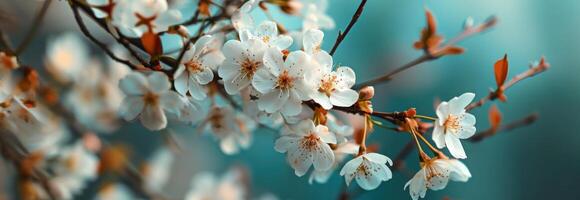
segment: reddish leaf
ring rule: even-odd
[[[450,46],[442,50],[439,54],[442,55],[456,55],[461,54],[466,50],[463,48],[454,46]]]
[[[493,129],[494,131],[494,132],[498,129],[501,123],[502,117],[501,113],[495,104],[490,108],[489,113],[489,119],[492,131]]]
[[[505,54],[503,58],[497,61],[496,62],[494,65],[495,77],[498,89],[502,87],[507,77],[508,69],[508,63],[507,54]]]
[[[434,17],[431,11],[427,9],[426,10],[427,25],[426,30],[427,30],[426,32],[430,35],[432,35],[436,33],[436,22]]]
[[[152,32],[147,32],[143,34],[141,38],[141,42],[145,50],[149,55],[153,57],[161,55],[163,50],[161,41],[160,37],[156,34]]]

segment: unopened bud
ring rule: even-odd
[[[359,95],[359,100],[369,100],[373,98],[375,93],[374,91],[374,87],[372,86],[366,86],[361,89],[360,88]]]
[[[301,2],[294,0],[290,0],[281,5],[280,4],[280,9],[287,14],[292,15],[298,15],[302,9],[303,8],[303,4]]]
[[[464,22],[463,27],[465,29],[469,29],[473,27],[474,23],[474,19],[470,16],[466,18]]]

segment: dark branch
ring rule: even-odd
[[[71,4],[72,5],[70,5],[73,11],[75,19],[82,33],[90,40],[105,52],[109,57],[118,62],[126,65],[132,69],[136,70],[138,67],[127,60],[124,60],[116,56],[112,51],[108,49],[107,45],[101,42],[93,36],[87,28],[83,21],[82,17],[80,15],[76,6]]]
[[[46,0],[43,5],[42,7],[34,19],[33,23],[31,25],[30,29],[27,33],[24,40],[22,42],[17,48],[14,53],[16,54],[14,55],[18,55],[23,52],[32,41],[38,30],[40,28],[45,17],[44,17],[46,13],[52,2],[52,0]]]
[[[367,0],[362,0],[348,25],[344,32],[345,33],[342,33],[339,31],[336,41],[329,54],[333,56],[338,47],[345,38],[350,31],[351,29],[358,20],[362,13]]]
[[[471,142],[479,142],[487,138],[495,135],[500,132],[505,131],[510,131],[514,129],[527,126],[533,123],[537,120],[539,116],[537,113],[533,113],[521,119],[517,120],[505,125],[501,126],[497,129],[491,128],[482,132],[477,133],[472,137],[470,139]]]

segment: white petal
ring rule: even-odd
[[[297,140],[295,137],[283,136],[282,136],[275,141],[275,150],[281,153],[284,153],[292,149],[293,150],[297,147],[298,143],[297,144]]]
[[[181,76],[177,77],[174,81],[174,86],[177,92],[181,94],[182,95],[186,95],[187,91],[188,91],[189,73],[182,73]]]
[[[239,91],[245,88],[250,85],[251,81],[244,76],[239,75],[230,80],[224,80],[225,88],[227,93],[231,95],[239,93]]]
[[[290,75],[294,77],[298,77],[302,78],[304,76],[305,72],[305,68],[312,65],[309,57],[305,52],[301,51],[293,51],[287,56],[285,64],[284,62],[285,69],[287,69]]]
[[[349,67],[344,67],[344,66],[336,69],[337,76],[339,84],[343,87],[350,88],[355,84],[356,80],[356,76],[354,71]]]
[[[224,55],[229,59],[235,58],[237,59],[242,57],[242,52],[246,50],[246,47],[240,41],[236,40],[228,40],[224,45],[222,49]],[[221,77],[221,72],[220,75]]]
[[[392,166],[392,164],[393,164],[391,159],[384,155],[376,153],[368,153],[363,156],[365,157],[369,160],[373,162],[383,164],[387,164],[387,163]]]
[[[276,80],[276,77],[275,77],[269,72],[265,69],[259,69],[254,76],[252,82],[252,86],[258,91],[263,94],[266,93],[270,92],[274,88]]]
[[[447,161],[449,164],[451,170],[450,179],[454,181],[464,182],[468,181],[469,178],[471,178],[471,174],[467,167],[460,161],[458,160],[450,159],[452,160],[447,160]]]
[[[189,91],[192,97],[197,100],[202,100],[206,98],[207,96],[205,89],[198,83],[195,81],[191,79],[189,79]]]
[[[164,73],[160,72],[153,72],[147,77],[149,84],[149,86],[152,92],[159,93],[164,92],[170,89],[171,87],[171,85],[169,81],[167,76]]]
[[[295,116],[301,113],[302,109],[302,101],[301,101],[295,97],[290,97],[288,100],[281,109],[280,112],[285,116]]]
[[[445,135],[445,139],[446,145],[449,151],[453,156],[454,157],[459,159],[463,159],[467,158],[461,143],[459,139],[450,135]]]
[[[161,96],[160,102],[163,107],[163,109],[175,114],[179,115],[180,111],[184,106],[184,104],[179,94],[175,93],[177,92],[170,91],[165,94],[166,95]]]
[[[207,84],[213,80],[214,76],[213,71],[209,68],[207,67],[203,69],[204,70],[200,72],[195,74],[196,81],[200,84],[204,85]]]
[[[353,105],[358,100],[358,96],[359,96],[357,92],[351,89],[346,89],[344,90],[337,90],[332,93],[330,97],[330,100],[332,104],[337,106],[344,107],[348,107]]]
[[[119,85],[120,89],[126,94],[131,95],[140,95],[144,94],[149,86],[149,83],[147,82],[147,78],[140,73],[136,72],[133,72],[126,76],[122,79],[120,80]]]
[[[469,138],[475,134],[476,132],[476,128],[472,125],[470,126],[462,126],[459,133],[457,135],[458,138],[461,139],[465,139]]]
[[[326,170],[330,169],[333,165],[335,159],[334,154],[332,150],[328,144],[321,142],[318,144],[318,148],[315,149],[313,153],[313,163],[314,169],[319,170]]]
[[[300,177],[304,175],[308,170],[312,164],[313,160],[311,154],[307,149],[301,148],[300,149],[300,145],[298,149],[297,147],[293,152],[289,152],[288,155],[288,161],[290,164],[295,170],[295,174]]]
[[[143,99],[139,96],[128,96],[124,98],[121,108],[121,114],[124,118],[127,121],[135,119],[143,110],[144,104]]]
[[[472,126],[476,124],[476,120],[475,116],[469,113],[465,113],[460,117],[462,118],[461,122],[460,122],[462,126]]]
[[[325,143],[336,144],[337,142],[336,137],[334,134],[334,133],[329,132],[328,127],[324,125],[317,125],[314,129],[315,134],[320,137],[320,140]]]
[[[235,154],[239,152],[239,149],[234,137],[232,136],[224,138],[220,142],[220,147],[223,153],[227,155],[231,155]]]
[[[438,123],[441,126],[443,126],[443,124],[447,119],[448,115],[450,114],[449,111],[449,106],[447,102],[443,101],[438,105],[436,110],[436,114],[439,120]]]
[[[165,115],[161,107],[159,106],[145,106],[143,113],[141,115],[141,122],[143,126],[152,131],[156,131],[165,128],[167,124],[167,120]]]
[[[281,70],[284,66],[283,55],[280,51],[275,48],[269,48],[265,51],[264,55],[263,60],[264,65],[268,70],[271,73],[275,76],[278,76]]]
[[[278,35],[278,31],[276,23],[271,21],[264,21],[257,27],[256,32],[259,37],[267,37],[271,38],[276,36]]]
[[[292,37],[285,35],[280,35],[279,37],[274,40],[273,40],[270,42],[272,46],[276,47],[280,49],[286,49],[290,47],[292,45],[293,41]]]
[[[289,93],[286,91],[274,90],[260,97],[258,101],[258,106],[260,109],[265,111],[269,113],[273,113],[276,111],[280,110],[282,106],[286,103],[289,97]]]
[[[357,171],[357,169],[363,161],[363,158],[360,156],[351,160],[344,165],[340,172],[340,175],[345,177],[345,181],[348,186],[354,177]]]
[[[295,134],[299,136],[304,136],[315,130],[315,126],[313,121],[311,120],[303,120],[294,127],[294,130],[296,130]]]
[[[375,170],[379,171],[381,167],[374,164],[372,164],[368,161],[363,161],[363,163],[362,164],[366,166],[368,171],[367,173],[362,172],[358,172],[355,178],[356,178],[357,184],[363,189],[369,191],[367,190],[372,190],[377,188],[380,184],[382,180],[381,181],[377,175],[376,177]]]
[[[333,106],[330,100],[330,97],[326,96],[326,94],[319,92],[312,92],[310,96],[313,100],[324,108],[324,109],[329,110],[333,107]]]
[[[426,176],[425,171],[426,170],[422,169],[416,173],[412,179],[407,182],[404,188],[405,190],[409,185],[409,192],[413,200],[417,200],[420,198],[424,198],[426,193],[427,189],[425,181]]]
[[[432,135],[432,139],[435,143],[437,147],[437,148],[441,148],[445,147],[445,139],[444,127],[439,125],[439,119],[437,119],[434,123],[434,127]]]
[[[314,52],[317,48],[320,48],[324,35],[325,34],[321,31],[316,29],[309,29],[304,33],[303,38],[303,46],[305,50],[306,51],[310,53]]]
[[[474,93],[465,93],[458,97],[456,97],[449,101],[449,107],[451,114],[457,114],[462,113],[465,111],[465,107],[470,104],[473,99],[474,99],[475,95]]]

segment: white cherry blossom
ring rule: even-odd
[[[294,116],[299,114],[302,110],[301,101],[308,100],[311,89],[308,85],[305,79],[306,67],[311,66],[312,61],[308,55],[302,51],[292,51],[284,61],[283,56],[276,48],[269,48],[264,56],[264,63],[265,67],[259,70],[253,79],[252,84],[259,92],[263,94],[258,101],[258,105],[259,109],[271,113],[279,111],[286,116]]]
[[[311,184],[315,181],[318,183],[326,183],[332,174],[338,168],[345,158],[349,155],[353,155],[357,153],[359,149],[359,145],[356,144],[352,142],[345,142],[343,143],[339,143],[333,151],[335,159],[334,163],[330,169],[326,170],[314,170],[310,175],[309,179],[309,183]]]
[[[242,200],[248,198],[248,193],[247,189],[244,184],[244,175],[242,171],[238,169],[231,169],[222,176],[224,177],[218,177],[208,172],[203,172],[196,174],[192,182],[191,190],[187,194],[185,198],[187,200]]]
[[[204,99],[207,95],[201,85],[205,85],[212,81],[214,77],[213,70],[225,59],[219,48],[219,44],[211,35],[205,35],[197,40],[195,44],[190,47],[185,53],[182,61],[174,74],[175,83],[174,84],[176,90],[182,95],[186,95],[187,91],[194,98],[200,100]]]
[[[328,7],[328,0],[303,0],[306,8],[304,15],[303,26],[304,30],[315,28],[313,29],[332,29],[335,27],[335,23],[333,19],[325,13]]]
[[[171,86],[169,81],[166,75],[160,72],[154,72],[147,76],[147,77],[138,72],[133,72],[121,80],[119,84],[122,91],[127,95],[123,101],[121,112],[125,120],[132,120],[139,117],[142,124],[149,130],[160,130],[166,127],[167,123],[167,119],[164,110],[178,115],[183,104],[180,98],[179,94],[170,90]]]
[[[239,91],[247,87],[251,84],[255,74],[263,67],[263,56],[266,49],[266,44],[260,40],[252,39],[248,39],[250,40],[242,42],[237,40],[231,40],[225,43],[223,50],[222,48],[225,58],[223,63],[218,70],[218,74],[223,80],[226,92],[231,95],[239,93]]]
[[[151,159],[144,165],[142,172],[143,176],[144,186],[148,191],[157,192],[161,192],[164,186],[168,183],[171,173],[171,168],[175,158],[173,153],[169,149],[162,147],[154,153]]]
[[[412,179],[408,181],[404,187],[405,189],[409,186],[409,191],[412,198],[414,200],[425,197],[427,189],[436,190],[440,190],[445,188],[449,180],[461,182],[467,182],[471,175],[467,167],[461,162],[455,159],[439,158],[434,159],[430,159],[422,163],[422,168],[416,173]]]
[[[476,94],[470,93],[465,93],[458,97],[455,97],[448,102],[441,102],[437,108],[436,111],[438,119],[435,122],[432,137],[438,148],[448,147],[447,148],[453,157],[463,159],[467,157],[460,141],[460,139],[466,139],[475,134],[476,130],[475,125],[476,119],[471,113],[466,113],[465,108],[474,98]]]
[[[71,146],[62,149],[52,168],[55,174],[50,180],[52,184],[62,197],[64,199],[72,199],[72,197],[82,191],[89,181],[94,180],[97,176],[98,158],[94,153],[85,148],[82,142],[77,142]]]
[[[278,28],[275,22],[271,21],[264,21],[258,26],[252,29],[245,29],[239,32],[241,42],[246,41],[250,39],[257,39],[263,41],[269,47],[275,47],[281,50],[286,49],[291,46],[293,41],[291,36],[285,35],[279,35]]]
[[[297,176],[303,176],[309,169],[311,165],[316,170],[322,171],[330,169],[334,163],[335,157],[333,152],[329,145],[330,144],[336,144],[336,139],[333,133],[329,132],[327,127],[323,125],[319,125],[315,126],[312,120],[304,120],[290,129],[275,142],[275,150],[282,153],[287,153],[287,159],[289,163],[294,169]]]
[[[251,133],[255,127],[254,122],[241,114],[237,114],[231,107],[227,106],[220,107],[214,106],[210,111],[206,119],[202,124],[201,127],[207,126],[210,131],[220,142],[220,147],[223,152],[228,155],[232,155],[238,153],[242,149],[247,149],[251,144],[252,140]]]
[[[60,81],[67,82],[78,80],[77,75],[80,71],[84,70],[84,66],[88,60],[88,49],[79,35],[72,33],[67,33],[51,40],[48,45],[47,50],[46,66],[48,71]]]
[[[356,181],[360,187],[366,190],[372,190],[378,187],[383,181],[387,181],[392,178],[392,173],[390,169],[386,165],[392,166],[392,161],[386,156],[376,153],[366,153],[356,157],[345,164],[340,172],[340,175],[345,177],[346,184],[349,185],[352,180],[356,178]]]

